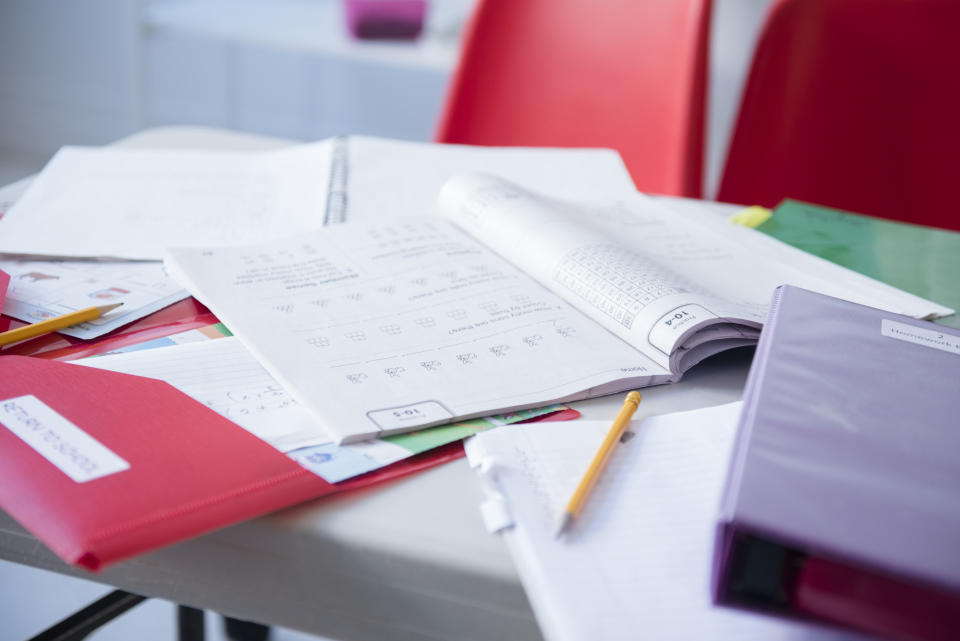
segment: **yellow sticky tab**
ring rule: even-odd
[[[732,223],[751,228],[758,227],[772,216],[771,210],[761,206],[751,206],[736,213],[729,217],[728,221]]]

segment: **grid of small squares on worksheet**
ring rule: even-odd
[[[665,281],[677,282],[677,274],[656,263],[625,249],[612,245],[597,245],[571,251],[563,260],[554,277],[557,281],[598,309],[629,329],[640,311],[654,301],[665,296],[690,291],[684,288],[666,285]]]

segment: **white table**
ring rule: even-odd
[[[486,534],[478,512],[480,490],[474,474],[462,460],[384,485],[315,501],[225,529],[113,566],[94,576],[66,565],[7,515],[0,511],[0,558],[61,573],[81,576],[134,592],[233,616],[341,639],[374,640],[443,640],[540,639],[540,634],[504,544],[497,536]],[[656,414],[726,403],[740,398],[752,352],[739,349],[701,363],[679,384],[646,389],[640,413]],[[287,141],[209,129],[163,128],[144,131],[118,143],[126,146],[243,149],[283,146]],[[573,404],[587,418],[612,420],[623,400],[617,396]],[[14,200],[27,183],[23,181],[0,190],[0,202]]]

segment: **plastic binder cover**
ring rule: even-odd
[[[958,624],[960,609],[960,501],[960,332],[791,287],[778,288],[748,380],[742,415],[723,504],[717,547],[714,587],[717,601],[753,608],[809,614],[904,638],[945,638],[927,631]],[[861,580],[859,591],[840,592],[829,609],[815,605],[824,595],[815,584],[825,568],[809,564],[811,559]],[[909,601],[921,593],[922,609],[910,611]]]

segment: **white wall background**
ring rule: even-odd
[[[64,143],[99,144],[133,131],[135,127],[131,89],[135,72],[133,55],[135,3],[125,0],[88,0],[80,3],[58,0],[4,0],[0,5],[0,148],[48,154]]]

